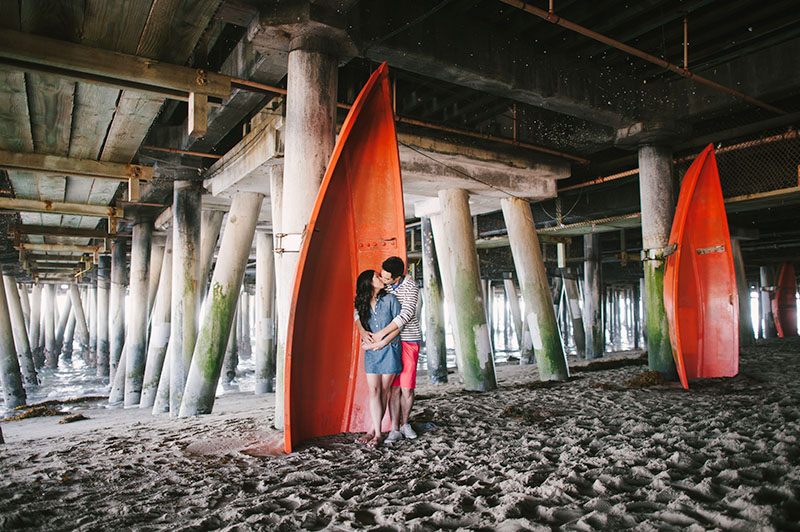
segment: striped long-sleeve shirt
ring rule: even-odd
[[[400,303],[401,307],[401,311],[399,315],[394,318],[393,322],[397,325],[401,332],[400,337],[402,342],[421,342],[422,338],[420,326],[418,317],[419,313],[419,289],[414,279],[409,274],[396,286],[390,285],[386,287],[387,292],[394,294]]]

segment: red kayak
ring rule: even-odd
[[[797,323],[797,304],[796,299],[797,285],[794,267],[793,263],[787,262],[782,267],[775,296],[772,302],[772,307],[778,336],[782,338],[787,337],[798,336]]]
[[[300,253],[289,318],[285,375],[285,451],[291,452],[293,446],[305,439],[344,432],[364,432],[369,425],[368,394],[362,349],[353,318],[356,278],[364,269],[379,269],[382,261],[391,256],[405,257],[405,226],[399,157],[387,67],[384,62],[370,77],[346,117],[316,200]]]
[[[710,144],[690,166],[683,180],[669,241],[674,252],[667,257],[664,276],[664,298],[673,353],[681,383],[688,390],[688,379],[733,376],[738,373],[739,351],[738,312],[738,294],[728,225],[713,148]]]

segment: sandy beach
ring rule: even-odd
[[[572,363],[573,379],[557,384],[538,382],[535,366],[498,366],[499,390],[487,393],[464,392],[452,374],[450,385],[429,386],[421,375],[413,421],[421,437],[372,450],[354,443],[351,433],[312,440],[290,455],[261,455],[281,434],[269,429],[274,397],[241,393],[221,396],[212,415],[188,419],[153,418],[148,411],[108,409],[70,404],[71,413],[81,413],[89,419],[60,425],[61,416],[2,422],[6,445],[0,445],[0,530],[620,530],[800,530],[800,339],[766,341],[742,352],[739,377],[695,382],[689,392],[670,384],[637,389],[624,384],[647,369],[639,353],[612,354],[600,364]]]

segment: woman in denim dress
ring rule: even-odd
[[[398,329],[379,342],[369,345],[370,349],[365,350],[365,370],[369,392],[369,408],[372,425],[372,429],[356,441],[376,448],[383,440],[381,426],[393,380],[402,371],[401,353]],[[373,270],[366,270],[359,275],[356,285],[355,307],[362,326],[369,331],[378,331],[387,325],[400,313],[401,307],[395,296],[386,292],[378,274]]]

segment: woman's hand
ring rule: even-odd
[[[388,342],[385,340],[380,340],[382,341],[372,342],[362,342],[362,346],[367,350],[376,350],[381,348],[387,345]]]

